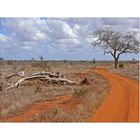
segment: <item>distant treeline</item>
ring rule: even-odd
[[[57,63],[73,63],[71,64],[80,63],[87,63],[100,64],[109,63],[113,63],[113,60],[42,60],[44,61],[36,60],[8,60],[0,59],[1,62],[5,62],[10,64],[11,62],[11,64],[14,63],[21,63],[26,62],[24,63],[28,62],[27,63],[39,62],[54,63],[52,62]],[[137,60],[134,59],[130,60],[121,60],[118,62],[123,63],[127,63],[136,62],[140,62]]]

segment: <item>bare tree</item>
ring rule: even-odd
[[[119,32],[114,31],[112,28],[106,27],[107,28],[102,28],[97,30],[96,32],[95,30],[95,39],[96,37],[95,41],[92,42],[92,46],[96,47],[97,46],[102,47],[104,50],[104,54],[111,54],[112,57],[113,55],[114,61],[114,66],[116,69],[118,65],[118,61],[120,57],[120,55],[121,55],[125,53],[138,53],[139,51],[139,43],[137,39],[136,38],[134,33],[127,33],[123,34]]]
[[[0,61],[3,61],[5,59],[2,57],[0,57]]]
[[[31,58],[31,61],[34,61],[34,58]]]
[[[44,58],[42,57],[44,56],[41,56],[39,57],[41,62],[42,62]]]

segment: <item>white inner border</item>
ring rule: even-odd
[[[54,0],[4,0],[0,0],[0,17],[140,17],[139,6],[139,0],[95,0]],[[41,140],[45,139],[56,140],[96,140],[94,139],[101,140],[139,140],[140,138],[139,132],[140,128],[140,124],[130,123],[116,123],[118,124],[112,123],[0,123],[0,139],[3,140]]]

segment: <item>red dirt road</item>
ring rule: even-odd
[[[94,122],[139,122],[139,84],[137,81],[131,80],[122,76],[108,72],[108,71],[102,68],[99,68],[94,71],[103,76],[109,80],[111,84],[111,88],[109,96],[107,98],[96,113],[95,116],[90,119],[90,123],[91,121]]]

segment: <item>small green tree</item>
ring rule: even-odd
[[[134,65],[136,62],[136,61],[133,57],[132,62]]]
[[[31,58],[31,61],[34,61],[34,58]]]
[[[40,58],[40,61],[43,61],[44,57],[43,59],[43,56],[38,57]]]
[[[0,57],[0,61],[3,61],[5,59],[2,57]]]
[[[96,64],[96,59],[95,58],[92,60],[93,64]]]

